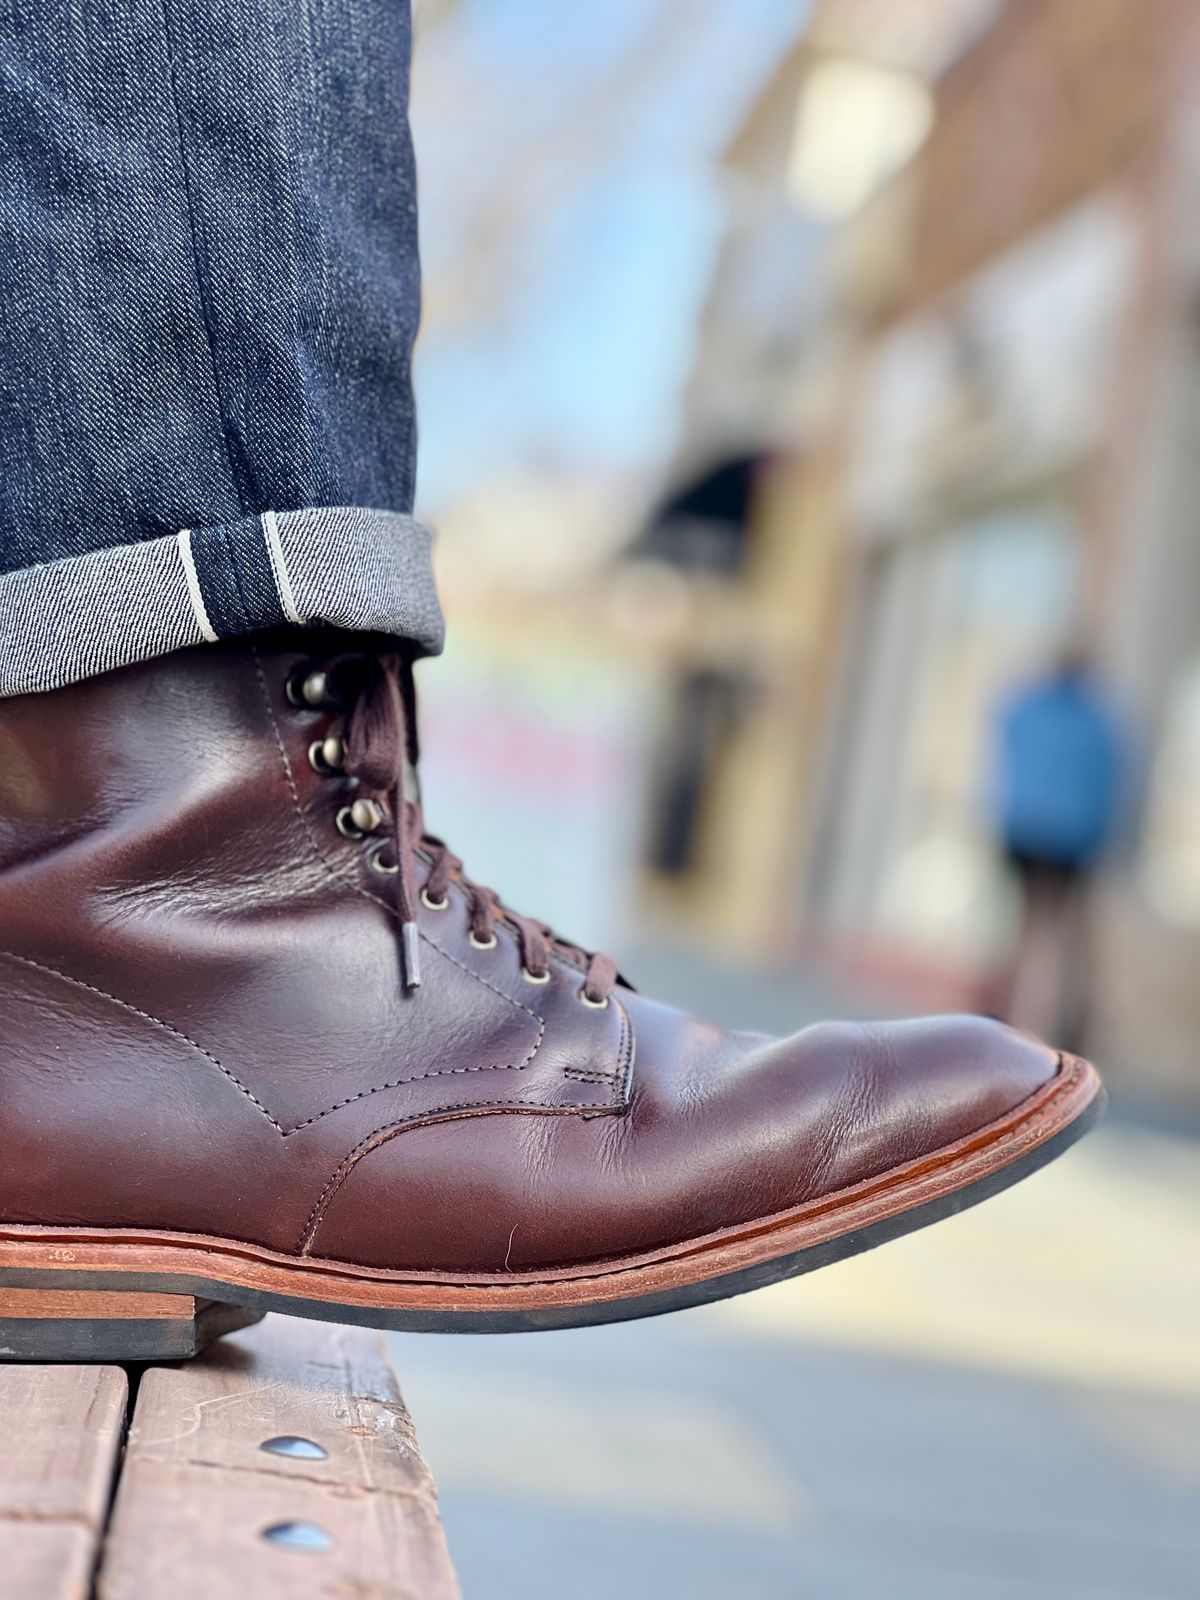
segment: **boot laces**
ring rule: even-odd
[[[467,897],[470,936],[476,948],[494,948],[498,923],[510,929],[518,939],[524,974],[532,983],[548,982],[552,952],[585,974],[580,998],[593,1007],[604,1008],[620,976],[615,963],[607,954],[589,952],[558,937],[547,923],[518,913],[504,905],[496,891],[467,877],[463,861],[440,839],[426,831],[420,800],[406,792],[406,774],[417,767],[416,706],[410,661],[396,654],[343,654],[326,663],[324,671],[337,703],[350,705],[341,736],[344,750],[342,770],[379,803],[386,835],[373,851],[373,863],[389,883],[400,927],[405,987],[415,991],[421,984],[417,922],[418,899],[434,911],[446,907],[453,884]],[[419,860],[429,869],[418,889]]]

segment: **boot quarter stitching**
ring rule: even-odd
[[[520,1062],[431,1070],[367,1088],[356,1095],[350,1096],[291,1126],[283,1125],[242,1081],[211,1052],[179,1027],[97,986],[51,966],[7,950],[0,950],[0,957],[58,979],[109,1002],[174,1036],[198,1052],[236,1086],[284,1139],[346,1106],[377,1093],[433,1078],[484,1071],[521,1071],[530,1064],[532,1054]],[[413,1115],[418,1119],[432,1113],[420,1112]]]
[[[0,950],[0,957],[55,978],[97,996],[146,1021],[188,1044],[226,1076],[283,1137],[288,1132],[245,1084],[210,1052],[180,1028],[88,982],[53,967],[7,950]]]
[[[536,1044],[532,1052],[522,1061],[514,1063],[497,1063],[479,1066],[470,1066],[433,1070],[370,1087],[353,1095],[285,1130],[285,1136],[311,1125],[341,1108],[381,1092],[436,1077],[495,1071],[523,1071],[529,1066],[537,1048]],[[431,1114],[427,1112],[417,1114],[423,1116]]]
[[[540,1104],[505,1101],[478,1102],[474,1101],[443,1106],[399,1122],[384,1125],[370,1134],[351,1150],[329,1180],[308,1218],[295,1249],[297,1254],[309,1254],[328,1207],[350,1174],[366,1155],[388,1143],[394,1138],[417,1127],[430,1125],[426,1119],[437,1117],[447,1120],[466,1120],[472,1112],[523,1113],[552,1116],[565,1116],[588,1112],[592,1114],[620,1114],[626,1108],[609,1100],[564,1107],[548,1107]]]
[[[429,1125],[428,1119],[439,1116],[449,1118],[451,1113],[466,1113],[472,1110],[489,1110],[514,1113],[528,1112],[552,1115],[623,1113],[629,1108],[626,1100],[606,1100],[567,1107],[549,1107],[518,1102],[471,1102],[443,1107],[395,1122],[382,1125],[364,1138],[347,1155],[328,1181],[309,1216],[296,1247],[298,1254],[308,1254],[329,1205],[358,1162],[367,1154],[417,1125]],[[617,1002],[622,1021],[622,1039],[618,1056],[623,1065],[622,1082],[610,1080],[609,1085],[613,1096],[620,1095],[632,1055],[633,1030],[626,1009]]]

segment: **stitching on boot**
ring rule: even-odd
[[[30,968],[91,993],[146,1021],[186,1043],[222,1072],[251,1102],[284,1139],[348,1105],[377,1093],[433,1078],[485,1071],[522,1071],[531,1063],[532,1054],[520,1062],[490,1064],[486,1066],[434,1069],[367,1088],[332,1105],[293,1125],[283,1125],[242,1081],[211,1052],[179,1027],[97,986],[54,967],[6,950],[0,950],[0,957]],[[421,1112],[413,1114],[418,1117],[430,1114]]]
[[[0,957],[50,976],[97,996],[146,1021],[189,1045],[228,1078],[283,1137],[287,1131],[244,1083],[209,1051],[180,1028],[86,981],[28,957],[0,949]]]
[[[523,1071],[530,1065],[538,1045],[524,1060],[514,1063],[496,1063],[479,1066],[469,1066],[446,1069],[436,1069],[370,1087],[351,1096],[289,1128],[285,1132],[285,1137],[313,1124],[335,1111],[380,1092],[437,1077],[496,1071]],[[421,1117],[433,1113],[416,1113]],[[541,1033],[537,1042],[541,1043]]]
[[[351,1150],[328,1181],[309,1216],[295,1249],[296,1254],[309,1254],[329,1205],[353,1170],[366,1155],[419,1125],[429,1125],[428,1119],[439,1116],[444,1120],[466,1120],[468,1113],[490,1111],[519,1113],[526,1112],[536,1115],[563,1116],[586,1111],[616,1113],[623,1111],[625,1106],[607,1101],[567,1107],[547,1107],[542,1105],[507,1101],[473,1102],[446,1105],[376,1129]]]
[[[563,1068],[563,1076],[575,1082],[608,1086],[623,1105],[627,1101],[630,1072],[633,1060],[635,1040],[634,1032],[627,1010],[617,1002],[621,1018],[621,1035],[618,1050],[616,1070],[610,1074],[567,1066]]]

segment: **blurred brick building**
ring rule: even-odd
[[[980,805],[985,736],[996,695],[1065,641],[1084,636],[1118,688],[1145,760],[1145,805],[1092,910],[1095,1050],[1110,1064],[1200,1097],[1200,992],[1192,981],[1200,953],[1200,159],[1200,9],[1188,0],[829,0],[756,103],[727,154],[731,223],[706,315],[672,490],[634,555],[677,567],[704,593],[709,623],[673,663],[683,750],[667,751],[650,851],[652,896],[704,926],[719,919],[749,947],[811,942],[908,980],[926,999],[970,1005],[1012,933],[1015,908]]]

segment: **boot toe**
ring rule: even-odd
[[[805,1198],[823,1195],[882,1174],[970,1138],[1014,1110],[1056,1077],[1061,1064],[1055,1051],[1002,1024],[979,1017],[953,1016],[887,1024],[836,1025],[809,1031],[790,1042],[800,1097],[810,1110],[796,1125],[804,1147],[797,1157],[805,1173]],[[819,1082],[825,1114],[811,1118],[811,1093]],[[816,1134],[819,1151],[814,1161],[812,1143]]]

